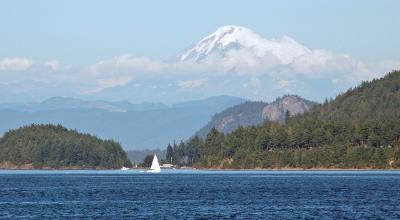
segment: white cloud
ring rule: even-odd
[[[276,83],[276,88],[284,91],[287,93],[291,93],[292,90],[291,89],[293,82],[288,80],[278,80]]]
[[[136,74],[142,72],[156,72],[165,69],[165,64],[163,63],[154,61],[146,57],[134,57],[128,54],[124,54],[113,58],[109,60],[100,61],[95,64],[88,67],[87,69],[91,74],[95,74],[100,75],[105,73],[114,74],[120,74],[125,73]]]
[[[184,89],[193,89],[198,88],[204,85],[207,81],[207,79],[205,78],[201,79],[196,79],[192,80],[182,81],[178,83],[179,88]]]
[[[122,86],[126,84],[131,81],[131,78],[127,76],[122,76],[118,77],[105,79],[100,79],[96,80],[96,84],[95,87],[85,91],[81,94],[90,94],[99,92],[105,89],[114,87],[118,86]]]
[[[33,61],[29,59],[25,58],[20,58],[16,57],[18,58],[4,58],[4,59],[0,61],[0,70],[5,70],[18,71],[22,71],[32,67],[33,63]]]
[[[114,98],[113,88],[120,87],[118,94],[128,94],[124,97],[131,97],[133,91],[140,92],[143,97],[151,98],[153,93],[164,94],[168,98],[172,93],[176,98],[190,93],[215,95],[222,94],[241,96],[254,99],[263,99],[285,93],[297,93],[301,95],[306,94],[306,98],[314,95],[319,97],[310,97],[317,100],[321,96],[327,97],[337,94],[337,92],[355,85],[361,81],[379,77],[388,71],[400,66],[400,61],[390,61],[366,64],[347,55],[336,54],[321,50],[315,50],[308,54],[297,58],[288,64],[279,64],[274,57],[268,54],[263,57],[253,56],[246,51],[238,51],[227,53],[226,57],[211,56],[201,62],[164,62],[156,61],[146,57],[136,57],[129,55],[121,55],[108,60],[103,60],[85,67],[67,68],[61,69],[58,61],[50,60],[39,66],[27,59],[21,63],[21,59],[5,59],[0,62],[1,70],[7,69],[24,70],[26,74],[0,74],[1,87],[10,87],[14,91],[19,90],[26,93],[32,93],[36,91],[54,91],[54,95],[61,91],[68,95],[82,95],[91,96],[111,93]],[[308,84],[311,80],[316,80],[331,84],[325,91]],[[220,82],[227,82],[223,87]],[[207,91],[203,90],[207,84]],[[58,74],[53,73],[58,70]]]

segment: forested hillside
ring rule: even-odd
[[[14,130],[5,133],[0,140],[0,164],[5,167],[9,166],[22,167],[32,166],[34,168],[41,168],[45,167],[52,168],[68,168],[72,167],[79,168],[120,168],[123,166],[132,166],[126,155],[120,144],[111,140],[102,140],[94,136],[86,134],[81,134],[76,131],[67,129],[61,126],[47,125],[30,125]]]
[[[393,71],[381,79],[365,82],[330,101],[326,101],[322,104],[316,106],[310,111],[304,114],[286,118],[284,124],[266,121],[263,125],[237,129],[233,132],[226,135],[213,128],[209,133],[206,138],[202,139],[195,137],[184,143],[170,148],[167,158],[171,158],[175,163],[183,165],[193,165],[202,167],[239,168],[280,168],[284,167],[301,168],[400,168],[400,71]]]

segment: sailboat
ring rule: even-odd
[[[159,173],[161,170],[159,165],[157,156],[154,153],[154,155],[151,167],[149,168],[151,169],[146,172],[155,173]]]

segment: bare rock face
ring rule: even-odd
[[[196,133],[196,135],[203,137],[207,135],[210,130],[214,127],[219,131],[225,133],[230,133],[240,126],[244,127],[263,124],[262,123],[266,120],[281,122],[285,121],[286,111],[289,111],[290,116],[301,114],[311,109],[316,103],[304,99],[295,95],[287,95],[277,99],[273,103],[257,102],[246,102],[229,108],[213,116],[210,122]]]
[[[223,118],[222,119],[220,123],[216,126],[216,129],[220,131],[223,130],[225,130],[226,126],[227,127],[235,120],[233,115],[229,115]]]
[[[292,95],[288,95],[278,99],[272,103],[264,107],[262,111],[262,117],[265,121],[267,119],[273,121],[279,121],[284,119],[286,111],[289,111],[290,116],[295,116],[293,115],[301,114],[309,110],[309,109],[315,104],[311,102],[303,99],[297,96]]]

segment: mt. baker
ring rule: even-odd
[[[271,55],[277,58],[280,64],[287,64],[291,62],[296,58],[305,54],[310,54],[311,50],[302,45],[291,38],[287,36],[284,36],[279,39],[273,39],[269,40],[264,38],[247,28],[239,26],[230,25],[228,26],[223,26],[219,28],[213,33],[199,41],[194,47],[187,50],[177,57],[179,61],[194,61],[199,62],[204,60],[208,56],[212,56],[216,55],[223,58],[231,51],[246,50],[257,57],[263,57],[267,55]]]

